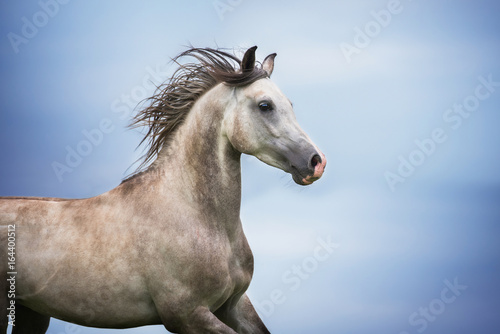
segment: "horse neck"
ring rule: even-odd
[[[198,206],[207,215],[222,222],[233,222],[239,219],[241,196],[241,178],[240,153],[234,149],[225,135],[223,127],[224,111],[228,97],[227,91],[228,87],[221,85],[215,87],[200,98],[189,112],[184,122],[176,131],[170,143],[161,151],[155,164],[164,169],[165,181],[169,187],[173,187],[179,192],[183,193],[193,206]]]

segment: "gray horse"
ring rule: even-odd
[[[9,321],[15,324],[13,334],[45,333],[51,317],[86,326],[105,328],[125,328],[162,323],[168,331],[179,333],[269,333],[246,294],[253,272],[253,256],[243,232],[240,216],[241,189],[240,158],[242,153],[252,155],[266,163],[290,173],[297,184],[308,185],[322,176],[326,163],[325,157],[298,125],[290,102],[270,79],[276,54],[269,55],[260,65],[255,62],[255,46],[246,51],[241,61],[234,55],[215,49],[189,49],[173,60],[180,66],[168,83],[161,86],[148,107],[136,116],[134,126],[147,126],[148,132],[144,139],[150,146],[144,161],[150,164],[108,192],[92,198],[68,200],[55,198],[15,197],[0,198],[0,290],[0,332],[5,333]],[[178,60],[187,56],[194,57],[194,62],[180,65]]]

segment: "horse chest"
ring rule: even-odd
[[[226,289],[237,290],[245,288],[249,285],[253,271],[253,256],[244,236],[239,236],[233,240],[228,240],[224,237],[218,238],[206,238],[200,252],[193,256],[198,256],[200,260],[198,270],[202,277],[206,277],[208,282],[213,281],[212,287],[220,286],[224,290]]]
[[[204,273],[207,277],[206,284],[202,285],[212,301],[212,308],[217,309],[224,304],[234,296],[243,293],[249,287],[253,272],[253,258],[250,250],[244,250],[238,247],[238,248],[233,247],[229,253],[225,253],[225,258],[220,260],[217,264],[210,269],[205,267]]]
[[[164,270],[160,277],[169,291],[187,291],[192,297],[204,299],[215,308],[221,305],[235,294],[239,294],[245,291],[250,283],[253,272],[253,256],[245,238],[242,233],[229,239],[225,234],[216,234],[203,228],[193,229],[182,238],[177,239],[175,249],[170,247],[163,251]],[[157,271],[159,266],[155,266]]]

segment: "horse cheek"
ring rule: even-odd
[[[233,147],[238,151],[242,153],[249,154],[253,155],[256,149],[255,136],[253,133],[252,128],[249,121],[241,118],[236,118],[232,125],[231,133],[229,139]]]

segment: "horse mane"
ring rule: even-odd
[[[138,146],[148,143],[148,149],[143,157],[143,161],[135,173],[142,170],[157,157],[162,148],[167,146],[175,131],[183,122],[196,101],[206,92],[219,83],[224,83],[230,86],[236,87],[248,85],[257,80],[269,76],[261,67],[256,65],[251,71],[241,71],[241,60],[235,56],[219,49],[203,48],[190,48],[171,60],[179,66],[170,79],[158,87],[154,95],[145,101],[151,101],[149,106],[137,113],[129,127],[134,128],[145,126],[148,131]],[[179,59],[189,56],[195,58],[196,62],[180,64]]]

